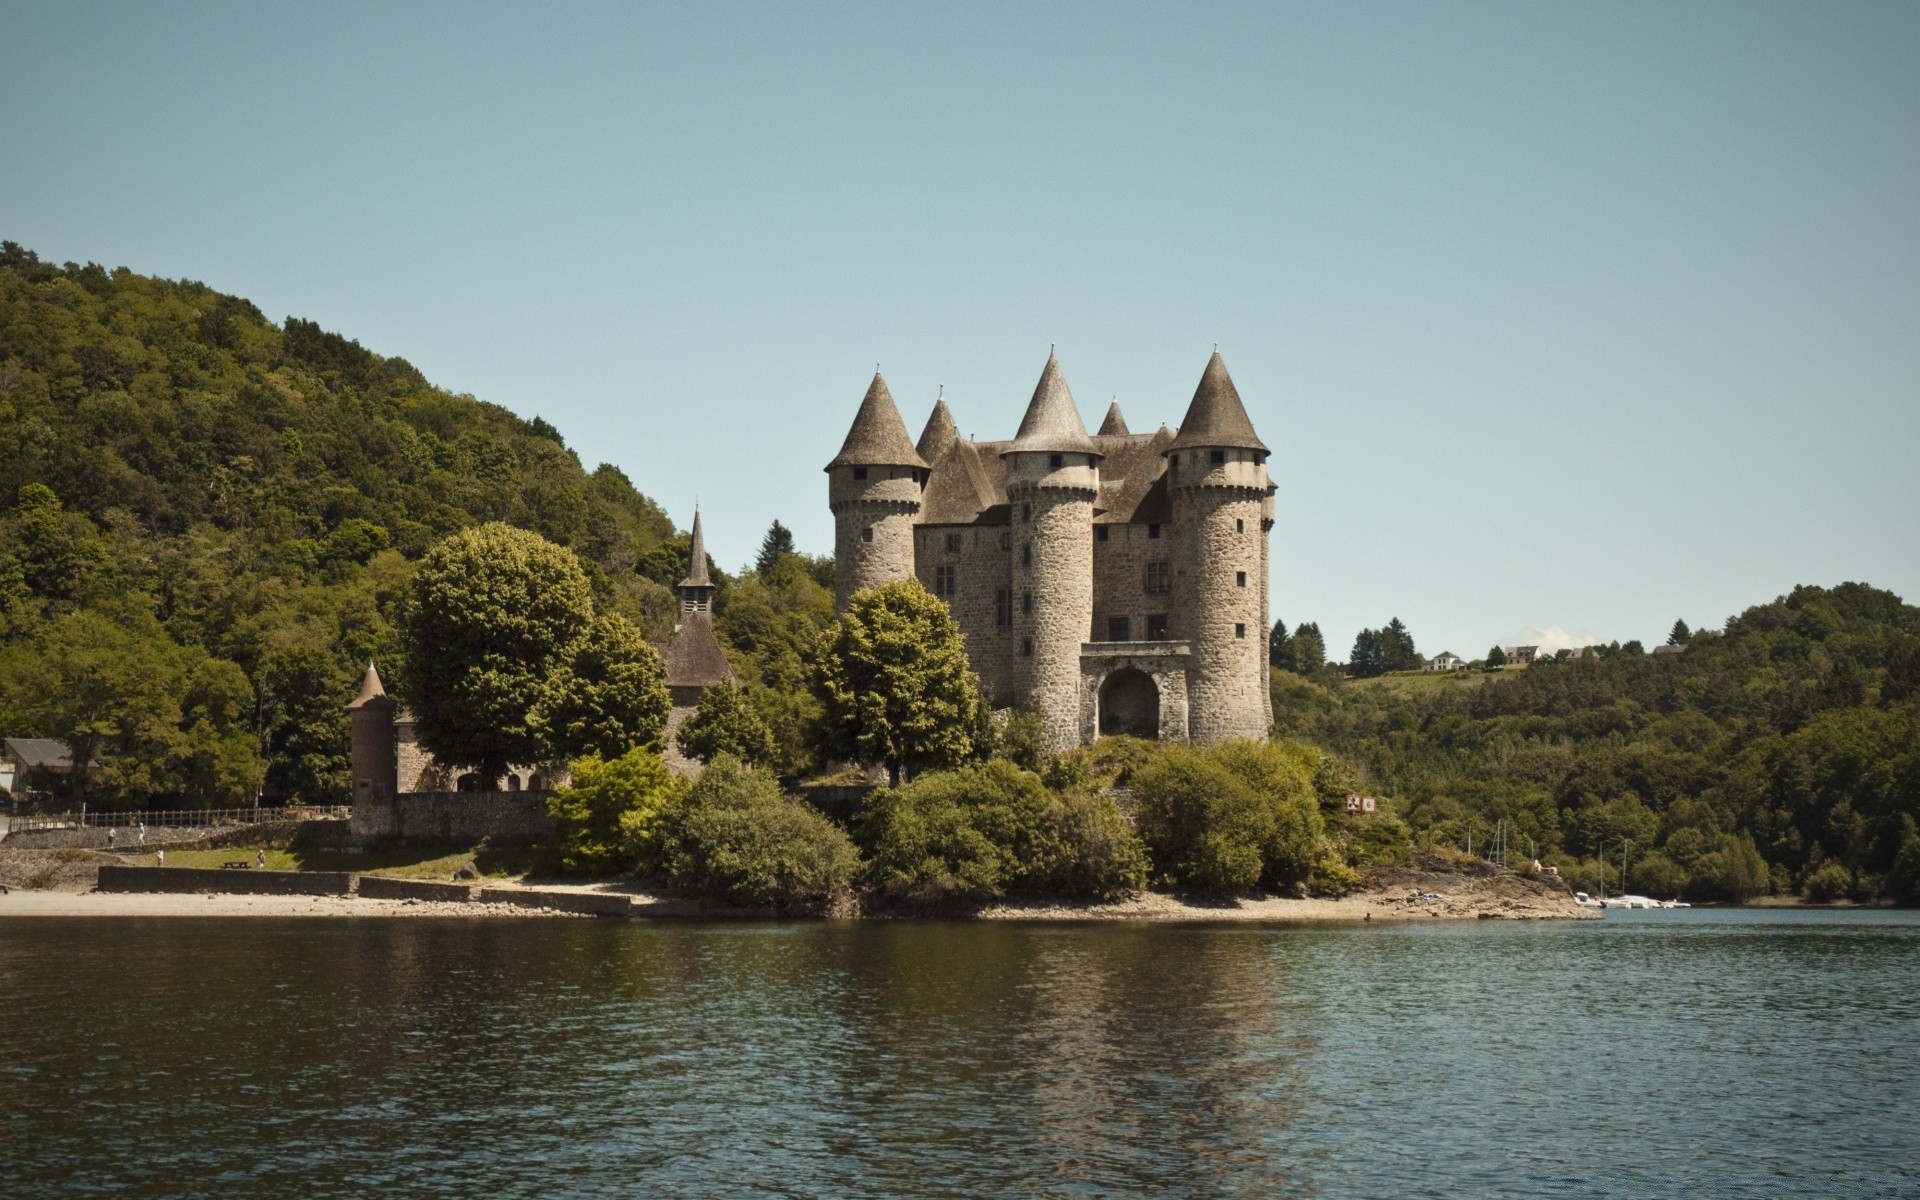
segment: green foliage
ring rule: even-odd
[[[822,742],[829,754],[854,761],[885,763],[897,781],[904,769],[957,765],[972,753],[980,688],[965,655],[962,636],[946,606],[913,580],[891,582],[855,594],[822,652],[812,680],[821,708]]]
[[[674,886],[689,893],[744,904],[805,911],[828,909],[848,895],[859,866],[858,852],[845,833],[810,806],[783,795],[774,779],[723,755],[715,758],[684,801],[669,812],[662,825],[662,867]]]
[[[927,772],[902,787],[879,793],[863,815],[859,833],[869,852],[867,878],[881,895],[908,903],[985,902],[1011,894],[1057,894],[1108,897],[1130,893],[1145,885],[1145,857],[1138,840],[1106,794],[1078,788],[1051,792],[1037,776],[1002,759],[947,772]]]
[[[1507,664],[1507,655],[1502,647],[1495,645],[1489,651],[1485,658],[1485,668],[1490,671],[1498,670]]]
[[[413,561],[447,533],[495,520],[532,530],[579,553],[600,610],[649,624],[657,637],[671,627],[671,592],[645,570],[676,535],[662,512],[610,465],[588,474],[547,423],[432,387],[414,368],[295,318],[275,327],[250,303],[201,286],[72,264],[57,267],[8,242],[0,245],[0,596],[0,656],[22,653],[41,625],[78,610],[98,614],[165,659],[202,656],[235,665],[254,694],[257,710],[233,726],[203,719],[177,731],[192,748],[109,765],[88,788],[113,788],[114,802],[210,804],[249,799],[263,775],[267,797],[332,804],[345,798],[346,747],[342,711],[370,657],[396,680],[394,620]],[[98,716],[118,729],[107,754],[137,725],[156,735],[164,724],[137,711],[145,696],[123,690],[123,707]],[[61,736],[49,705],[0,712],[10,735]]]
[[[1667,640],[1667,645],[1686,645],[1693,636],[1691,631],[1684,620],[1676,620]]]
[[[1232,893],[1251,889],[1263,874],[1262,846],[1269,832],[1265,810],[1254,790],[1227,768],[1199,749],[1171,745],[1134,773],[1132,785],[1140,806],[1137,825],[1150,857],[1156,881],[1201,892]]]
[[[1302,747],[1272,742],[1232,741],[1210,750],[1211,757],[1246,785],[1261,804],[1263,829],[1259,845],[1263,867],[1261,878],[1267,885],[1287,889],[1305,880],[1319,857],[1324,826],[1312,775],[1320,756]]]
[[[706,690],[697,710],[678,731],[676,740],[682,753],[707,763],[724,754],[753,767],[770,766],[776,761],[777,751],[772,732],[742,690],[732,682],[723,682]]]
[[[635,747],[657,748],[661,741],[670,704],[664,681],[664,667],[660,657],[635,625],[615,612],[597,615],[559,668],[546,682],[530,710],[530,721],[538,732],[543,758],[557,760],[588,753],[617,757]]]
[[[798,778],[819,766],[817,730],[822,709],[809,685],[816,648],[834,624],[831,560],[819,560],[782,550],[777,558],[734,586],[716,615],[715,630],[752,704],[774,738],[775,753],[770,765],[783,778]]]
[[[549,795],[547,803],[554,830],[542,853],[551,866],[566,873],[590,876],[649,869],[659,861],[662,817],[685,797],[687,784],[671,774],[656,752],[637,747],[612,760],[591,754],[572,763],[570,785]]]
[[[1841,863],[1828,860],[1809,873],[1804,884],[1807,899],[1817,903],[1829,903],[1846,899],[1853,893],[1855,885],[1854,873]]]
[[[1425,662],[1416,651],[1412,637],[1396,616],[1384,627],[1378,630],[1362,629],[1356,637],[1350,663],[1354,678],[1370,678],[1392,671],[1415,670]]]
[[[1037,773],[1043,769],[1045,757],[1042,744],[1043,728],[1039,704],[1036,699],[1026,705],[1007,710],[1004,722],[999,726],[993,749],[993,757],[1005,760],[1025,770]]]
[[[755,573],[764,578],[776,571],[783,560],[796,554],[794,538],[790,530],[777,519],[772,523],[764,537],[755,562]]]

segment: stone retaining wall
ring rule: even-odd
[[[496,903],[602,916],[629,916],[633,906],[630,896],[616,894],[544,891],[501,888],[482,888],[477,899],[483,903]]]
[[[101,866],[96,890],[107,892],[134,893],[196,893],[342,896],[350,894],[354,877],[350,873],[109,866]]]
[[[356,804],[350,820],[353,838],[358,844],[417,845],[454,844],[470,845],[483,839],[497,845],[530,844],[549,834],[552,825],[546,809],[547,792],[436,792],[400,794],[391,804]]]
[[[358,877],[357,894],[364,898],[466,903],[473,900],[473,885],[362,875]]]

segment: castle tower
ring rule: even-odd
[[[1098,431],[1099,436],[1127,436],[1130,432],[1116,397],[1111,403],[1108,411]]]
[[[954,442],[959,441],[959,432],[942,391],[916,445],[916,451],[921,459],[931,467]]]
[[[844,611],[854,592],[893,580],[914,577],[913,523],[921,502],[921,489],[928,475],[928,464],[915,449],[884,380],[877,371],[841,449],[825,469],[829,476],[829,505],[836,522],[836,611]]]
[[[1027,699],[1039,702],[1045,750],[1055,753],[1080,745],[1080,685],[1082,645],[1093,636],[1093,502],[1097,494],[1099,454],[1087,434],[1057,360],[1051,353],[1015,439],[1002,454],[1011,519],[1013,622],[1017,649],[1016,676],[1025,676]]]
[[[391,805],[397,792],[398,769],[395,722],[397,704],[386,694],[374,664],[370,663],[364,675],[358,695],[348,706],[350,721],[350,740],[349,753],[352,788],[350,803],[356,807],[364,805]]]
[[[1265,739],[1272,724],[1267,651],[1267,538],[1271,523],[1272,486],[1264,464],[1269,450],[1256,435],[1217,349],[1210,359],[1177,436],[1167,449],[1169,491],[1177,539],[1174,563],[1175,637],[1190,641],[1193,654],[1189,677],[1189,728],[1191,740],[1205,744],[1236,738]]]

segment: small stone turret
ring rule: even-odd
[[[1093,636],[1093,503],[1099,491],[1099,453],[1086,432],[1056,357],[1051,352],[1015,439],[1002,454],[1011,522],[1013,630],[1016,641],[1015,675],[1024,679],[1026,696],[1041,709],[1043,746],[1054,754],[1080,744],[1080,666],[1082,645]]]
[[[844,611],[853,593],[888,581],[913,578],[915,561],[913,529],[929,467],[913,445],[883,378],[877,370],[842,448],[825,469],[829,476],[829,505],[836,522],[836,610]]]
[[[1272,721],[1268,678],[1266,590],[1267,548],[1273,490],[1265,466],[1268,450],[1257,436],[1217,349],[1207,365],[1177,437],[1167,448],[1169,496],[1178,537],[1173,585],[1177,620],[1174,636],[1192,642],[1192,665],[1189,678],[1189,731],[1194,742],[1211,743],[1236,738],[1265,739]]]
[[[397,705],[386,693],[375,666],[369,662],[357,697],[348,706],[350,721],[350,774],[352,781],[351,805],[391,805],[398,790],[398,766],[395,722]]]

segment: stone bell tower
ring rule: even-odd
[[[829,476],[829,506],[835,517],[836,535],[835,553],[836,611],[844,611],[854,592],[891,581],[913,578],[915,562],[914,525],[930,466],[916,450],[883,379],[877,370],[840,451],[825,469]]]

